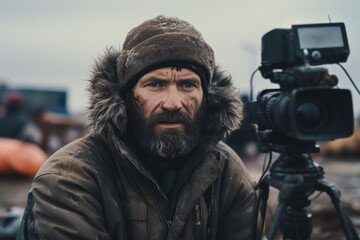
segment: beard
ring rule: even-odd
[[[141,110],[136,104],[133,97],[131,97],[129,110],[130,114],[129,123],[130,131],[134,140],[135,140],[138,146],[147,154],[158,159],[174,159],[183,157],[189,154],[199,142],[201,134],[202,124],[204,120],[205,104],[204,100],[196,112],[193,119],[188,114],[177,111],[173,112],[165,111],[153,115],[148,118],[145,118]],[[172,123],[182,123],[184,126],[183,130],[175,129],[165,129],[156,132],[155,129],[156,125],[163,122]]]

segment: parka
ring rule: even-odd
[[[180,170],[170,197],[166,195],[158,182],[143,164],[137,152],[128,141],[126,133],[127,114],[125,100],[116,84],[116,60],[120,52],[111,47],[95,64],[90,82],[90,105],[88,113],[91,130],[89,134],[65,146],[55,153],[44,163],[34,179],[29,191],[27,204],[17,239],[152,239],[222,239],[251,239],[251,221],[256,198],[252,180],[243,163],[231,148],[221,141],[225,134],[239,127],[242,117],[242,104],[233,87],[230,76],[216,68],[212,82],[208,87],[207,108],[200,144],[195,149]]]

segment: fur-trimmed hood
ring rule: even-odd
[[[90,127],[92,132],[102,135],[106,139],[113,140],[126,135],[128,118],[124,93],[123,89],[117,74],[117,64],[121,51],[110,47],[95,63],[92,69],[92,75],[88,85],[89,97],[89,105],[87,114]],[[227,134],[240,127],[243,116],[243,107],[235,88],[232,85],[231,76],[221,71],[217,66],[214,71],[213,76],[208,87],[207,110],[207,114],[204,125],[204,132],[207,143],[215,144]]]

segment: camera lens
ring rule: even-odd
[[[324,115],[322,107],[317,103],[312,101],[307,101],[309,102],[303,102],[298,105],[296,109],[295,115],[296,123],[299,129],[306,132],[311,132],[319,129],[322,125],[322,123],[324,119]]]

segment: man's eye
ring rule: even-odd
[[[181,82],[180,85],[182,88],[190,89],[196,87],[196,85],[194,83],[190,82]]]
[[[158,81],[154,81],[147,84],[147,86],[154,88],[158,88],[163,86],[164,84],[162,82]]]

